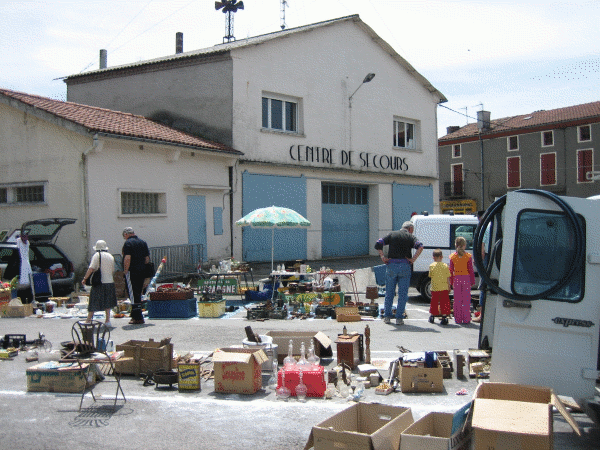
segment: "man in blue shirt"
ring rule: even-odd
[[[412,222],[408,221],[403,223],[401,230],[392,232],[376,242],[375,247],[378,251],[383,262],[387,265],[386,272],[386,291],[384,309],[384,323],[389,324],[391,320],[393,300],[395,295],[396,285],[398,286],[398,301],[396,311],[396,325],[404,325],[403,317],[407,301],[413,262],[417,259],[423,250],[423,244],[412,234],[414,231],[414,226]],[[388,256],[384,256],[383,247],[388,244]],[[412,249],[416,250],[414,257],[412,254]]]

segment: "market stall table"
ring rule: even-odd
[[[359,302],[359,298],[358,291],[355,278],[355,270],[343,270],[339,271],[319,271],[314,273],[316,280],[319,284],[323,284],[323,280],[328,276],[343,276],[347,278],[350,282],[351,288],[354,295],[356,304],[360,303]]]

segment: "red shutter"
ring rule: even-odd
[[[577,152],[578,182],[589,182],[586,177],[586,173],[593,170],[592,163],[592,157],[593,155],[592,150],[581,150]]]
[[[463,189],[463,164],[456,164],[452,165],[453,175],[453,195],[457,196],[461,196],[464,194]]]
[[[556,185],[556,156],[553,152],[548,154],[542,154],[540,157],[541,172],[540,177],[540,181],[541,185]]]
[[[507,159],[507,186],[510,188],[517,188],[521,186],[520,177],[520,157],[511,157]]]

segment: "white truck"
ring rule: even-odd
[[[552,387],[559,395],[572,397],[598,422],[598,381],[600,374],[600,201],[582,198],[560,197],[545,191],[522,189],[505,195],[489,207],[477,228],[474,238],[476,248],[483,242],[484,229],[490,224],[489,262],[485,267],[478,251],[474,255],[475,264],[488,288],[482,311],[479,341],[479,348],[493,349],[489,381]]]
[[[441,249],[444,256],[444,262],[449,263],[449,257],[455,250],[455,238],[459,236],[465,237],[467,244],[467,251],[473,254],[473,237],[479,221],[475,215],[432,214],[434,215],[413,215],[411,221],[414,225],[414,234],[424,247],[423,251],[413,265],[413,273],[411,279],[411,286],[417,289],[425,299],[431,300],[431,281],[429,277],[429,267],[433,260],[432,254],[435,249]]]

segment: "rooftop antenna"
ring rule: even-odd
[[[281,25],[280,25],[282,30],[284,30],[286,27],[285,16],[285,8],[288,6],[288,2],[285,0],[281,0],[281,9],[280,13]]]
[[[226,14],[226,35],[223,39],[223,43],[228,42],[235,41],[235,38],[233,34],[234,29],[234,25],[233,14],[239,10],[243,10],[244,6],[243,1],[229,0],[224,0],[220,1],[215,1],[215,10],[219,10],[222,9],[222,12]]]
[[[468,107],[463,107],[465,108],[458,108],[461,109],[465,109],[466,124],[468,125],[469,124]]]

